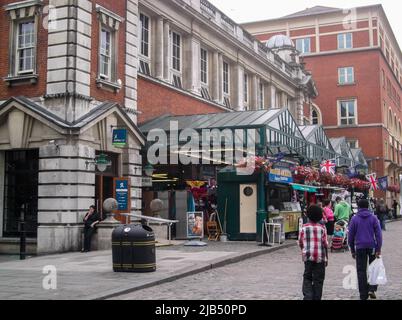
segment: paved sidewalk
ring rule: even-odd
[[[157,272],[141,274],[123,273],[114,273],[112,269],[112,262],[111,251],[92,252],[87,254],[75,253],[39,257],[22,261],[0,262],[0,299],[11,300],[80,300],[105,299],[179,279],[183,277],[226,265],[296,245],[296,240],[290,240],[283,245],[271,248],[258,246],[255,242],[208,242],[208,247],[186,247],[182,244],[168,247],[157,247]],[[57,290],[43,290],[43,282],[46,276],[43,271],[45,266],[55,266],[57,271]]]

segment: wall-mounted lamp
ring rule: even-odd
[[[94,164],[100,172],[105,172],[109,166],[113,165],[112,164],[107,155],[103,154],[101,154],[97,156],[94,161],[87,161],[85,162],[87,170],[90,164]]]

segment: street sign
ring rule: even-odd
[[[129,179],[127,178],[115,178],[114,181],[114,197],[118,203],[118,206],[117,213],[129,213],[131,208],[130,207],[130,186]]]
[[[113,137],[112,142],[113,146],[120,148],[122,148],[126,146],[127,144],[127,129],[114,129],[113,132]]]

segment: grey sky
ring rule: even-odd
[[[268,19],[280,17],[318,5],[341,8],[349,8],[377,4],[382,4],[393,29],[395,35],[401,48],[402,46],[402,21],[401,17],[402,1],[398,0],[281,0],[277,1],[269,0],[208,0],[212,3],[236,22],[240,23],[245,22]]]

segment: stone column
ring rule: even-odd
[[[219,102],[219,54],[216,50],[212,55],[212,69],[211,88],[212,98],[215,102]]]
[[[187,79],[186,81],[187,85],[186,88],[195,94],[199,95],[201,90],[200,67],[200,56],[201,44],[198,40],[193,37],[188,37],[186,47],[185,59],[188,63],[184,66],[185,70],[184,74],[185,74]]]
[[[82,221],[90,205],[94,205],[95,189],[95,174],[93,166],[86,167],[85,161],[93,160],[95,156],[95,149],[81,145],[67,145],[65,146],[44,146],[40,148],[39,162],[38,213],[38,254],[44,254],[74,251],[80,251],[82,244]]]
[[[271,108],[275,109],[281,107],[278,104],[278,100],[277,102],[276,97],[277,92],[276,88],[274,84],[271,84],[271,89],[270,87],[271,93]]]
[[[218,101],[219,103],[223,103],[223,56],[220,52],[219,54],[218,59],[218,82],[219,88],[218,93],[219,91],[219,97]],[[229,75],[230,77],[230,74]]]
[[[164,76],[164,22],[163,17],[158,17],[156,22],[155,25],[156,26],[155,31],[155,65],[155,77],[158,79],[163,80]]]
[[[169,23],[166,19],[164,22],[163,31],[163,64],[164,62],[163,71],[164,69],[163,74],[165,81],[170,82],[171,82],[170,75],[170,63],[171,65],[170,56],[170,25]]]
[[[237,64],[233,69],[233,86],[234,90],[233,95],[233,108],[237,111],[243,111],[244,109],[244,67],[239,64]]]
[[[250,110],[257,110],[258,108],[258,89],[259,77],[256,75],[252,75],[250,78]]]

